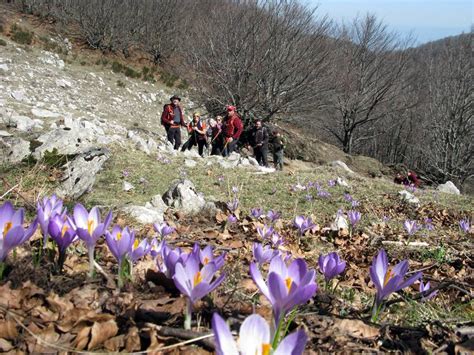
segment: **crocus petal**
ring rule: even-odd
[[[6,234],[3,238],[3,248],[8,251],[7,252],[11,250],[20,244],[21,244],[21,239],[24,233],[24,230],[22,226],[18,225],[13,227],[6,233]]]
[[[240,352],[243,354],[260,354],[262,350],[262,344],[270,344],[270,330],[268,324],[260,315],[254,314],[245,319],[241,326],[239,333],[239,343],[238,341]]]
[[[250,267],[250,273],[253,280],[259,289],[264,295],[266,298],[270,300],[271,298],[268,287],[267,286],[256,264],[251,262]]]
[[[273,354],[274,355],[301,355],[303,352],[308,338],[304,330],[301,329],[287,336],[282,340]]]
[[[398,290],[400,290],[411,285],[416,281],[420,279],[422,276],[422,272],[419,272],[415,274],[414,275],[403,282],[398,286]]]
[[[75,205],[73,213],[74,220],[77,227],[87,229],[88,221],[88,213],[86,209],[79,203]]]
[[[185,270],[181,263],[177,263],[175,266],[175,272],[172,278],[174,281],[175,285],[183,295],[185,295],[189,297],[191,297],[192,289],[192,285],[190,280],[187,275]]]
[[[214,313],[212,319],[212,327],[216,344],[216,353],[219,355],[239,355],[236,343],[232,335],[228,326],[225,322],[223,318],[216,313]]]

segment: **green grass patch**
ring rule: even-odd
[[[6,46],[7,44],[7,42],[5,41],[6,40],[0,39],[0,46]]]
[[[17,43],[26,45],[30,45],[32,42],[34,34],[34,32],[31,32],[15,24],[11,27],[11,39]]]

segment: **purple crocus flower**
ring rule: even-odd
[[[431,231],[433,231],[435,228],[432,223],[432,219],[430,218],[425,218],[425,226],[424,226],[426,230]]]
[[[308,201],[312,201],[313,200],[313,196],[310,194],[306,194],[305,196],[305,200]]]
[[[214,257],[213,250],[212,246],[207,246],[203,249],[201,250],[199,246],[200,245],[196,243],[193,248],[193,252],[197,254],[202,265],[206,265],[211,262],[215,262],[214,263],[217,269],[220,269],[224,264],[225,253],[222,254],[217,257]]]
[[[210,262],[201,268],[199,259],[193,252],[185,262],[178,262],[175,267],[175,273],[173,277],[175,285],[183,295],[187,296],[187,307],[185,321],[185,329],[190,329],[191,323],[192,308],[194,303],[211,292],[221,284],[225,278],[225,274],[221,274],[218,278],[216,275],[218,268],[214,262]]]
[[[239,190],[240,189],[236,186],[232,186],[231,190],[233,194],[238,194]]]
[[[264,224],[263,228],[257,227],[256,229],[259,236],[264,240],[270,237],[274,232],[274,231],[273,227],[265,225]]]
[[[420,280],[419,291],[419,292],[423,294],[422,297],[422,301],[427,301],[433,298],[438,294],[438,290],[436,290],[432,292],[429,293],[428,291],[430,290],[430,282],[428,282],[425,284],[424,285],[423,280]]]
[[[327,198],[331,197],[331,194],[328,192],[323,190],[319,190],[317,194],[319,197],[323,198]]]
[[[254,243],[253,246],[253,254],[254,258],[259,265],[263,264],[269,261],[274,257],[278,255],[279,255],[279,251],[273,249],[269,246],[264,246],[260,243]]]
[[[353,229],[358,224],[361,218],[361,213],[357,211],[351,210],[347,212],[347,215],[350,223]]]
[[[231,214],[227,217],[227,221],[229,224],[233,224],[237,222],[237,217],[235,215]]]
[[[148,254],[151,248],[151,247],[147,239],[143,239],[141,242],[139,239],[134,239],[129,256],[130,258],[131,263],[134,263],[139,259],[143,257],[147,254]]]
[[[48,231],[50,218],[58,214],[61,215],[66,213],[66,211],[63,207],[63,201],[56,196],[55,194],[50,197],[46,197],[41,201],[37,201],[37,213],[38,221],[40,225],[43,237],[43,248],[46,248],[48,237]]]
[[[344,199],[348,202],[352,202],[353,198],[349,193],[345,193],[344,195]]]
[[[270,327],[267,323],[260,315],[254,314],[246,318],[242,324],[239,331],[239,340],[236,342],[233,337],[229,327],[223,318],[214,312],[212,319],[212,327],[215,339],[216,347],[216,353],[219,355],[252,355],[256,354],[269,355],[270,353],[274,355],[301,355],[304,351],[307,340],[307,334],[301,329],[287,336],[280,342],[276,348],[272,352],[272,343]]]
[[[267,218],[271,221],[269,222],[273,223],[279,219],[280,219],[281,215],[282,214],[276,211],[270,210],[267,213]]]
[[[251,216],[256,219],[260,218],[263,214],[263,209],[259,208],[253,208],[251,211]]]
[[[306,218],[305,216],[296,216],[294,220],[294,226],[299,230],[299,234],[302,235],[308,230],[313,228],[315,226],[310,217]]]
[[[421,278],[422,274],[421,271],[417,273],[405,280],[405,276],[408,270],[409,265],[407,260],[404,260],[392,268],[389,268],[388,259],[385,251],[381,249],[376,257],[374,257],[370,271],[370,277],[377,290],[372,319],[374,322],[377,318],[384,300],[391,294],[411,285],[416,281]]]
[[[351,202],[351,206],[354,208],[359,206],[360,204],[361,203],[357,200],[352,200]]]
[[[2,205],[0,207],[0,263],[4,262],[9,252],[16,247],[22,244],[34,234],[38,225],[38,221],[36,218],[26,230],[23,228],[24,218],[24,209],[21,208],[15,211],[13,206],[8,200]],[[2,276],[0,272],[0,278]]]
[[[105,237],[107,245],[112,255],[116,258],[119,265],[119,271],[122,266],[122,263],[125,258],[130,252],[134,243],[135,233],[126,226],[123,230],[118,226],[114,226],[111,233],[108,231],[105,232]]]
[[[282,237],[276,232],[274,232],[271,236],[270,240],[273,246],[273,247],[277,248],[281,245],[284,244],[284,241]]]
[[[411,235],[415,234],[419,229],[419,226],[418,226],[416,221],[412,220],[406,220],[403,224],[404,227],[408,234]]]
[[[239,200],[236,198],[233,199],[235,200],[226,203],[226,205],[230,212],[233,213],[238,209],[239,205]]]
[[[328,186],[330,187],[334,187],[336,184],[336,180],[331,179],[329,180],[328,181]]]
[[[163,243],[161,255],[161,260],[157,260],[157,264],[158,268],[167,278],[171,279],[175,272],[175,267],[177,262],[186,260],[189,256],[189,254],[184,252],[179,248],[172,249],[165,243]]]
[[[151,254],[152,258],[156,258],[157,256],[161,254],[164,243],[164,241],[159,242],[156,238],[153,238],[150,244],[150,256]]]
[[[341,260],[339,256],[336,252],[332,252],[326,255],[320,255],[318,261],[319,269],[324,276],[327,283],[332,279],[340,274],[344,271],[346,266],[346,262]]]
[[[110,210],[103,223],[101,223],[99,211],[97,207],[93,207],[89,213],[87,211],[81,204],[77,204],[74,208],[74,221],[77,228],[77,233],[80,239],[81,239],[85,242],[88,249],[90,266],[89,269],[89,276],[93,276],[94,268],[94,248],[98,238],[104,234],[112,219],[112,213]]]
[[[470,231],[470,223],[468,219],[467,218],[459,221],[459,226],[461,230],[465,233],[469,233]]]
[[[50,218],[48,225],[48,233],[58,246],[60,257],[65,253],[68,246],[77,239],[76,227],[70,217],[65,215],[60,215],[56,214],[56,215]]]
[[[165,222],[164,222],[160,224],[155,223],[153,226],[156,232],[160,235],[162,239],[168,235],[172,234],[175,230],[176,229],[170,226]]]
[[[315,270],[307,270],[307,265],[303,259],[296,259],[287,266],[281,257],[274,257],[270,263],[268,276],[265,282],[260,271],[256,263],[251,263],[250,268],[250,274],[259,289],[270,302],[272,306],[276,325],[278,325],[281,319],[296,306],[306,303],[313,296],[317,290],[317,285],[315,281]]]

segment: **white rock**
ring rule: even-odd
[[[348,230],[348,222],[346,218],[342,215],[337,215],[334,221],[331,225],[330,227],[332,231],[338,231],[342,229]]]
[[[70,88],[72,87],[72,83],[71,82],[64,79],[57,79],[56,81],[56,85],[59,87],[66,88]]]
[[[185,159],[184,164],[186,167],[191,168],[195,167],[197,164],[197,162],[191,159]]]
[[[409,192],[405,190],[402,190],[398,192],[399,195],[401,200],[408,203],[416,205],[419,205],[420,202],[418,198]]]
[[[163,214],[155,209],[148,208],[143,206],[138,206],[134,205],[132,206],[128,206],[122,209],[124,212],[128,214],[135,219],[140,223],[144,224],[163,223],[164,219]]]
[[[65,64],[63,60],[59,58],[58,54],[52,53],[47,51],[43,51],[41,52],[43,56],[39,58],[40,62],[50,65],[54,66],[60,69],[64,69]]]
[[[0,137],[9,137],[13,136],[8,132],[3,130],[0,130]]]
[[[437,187],[437,190],[441,191],[441,192],[453,194],[460,195],[460,190],[456,187],[454,183],[450,181],[448,181],[444,184],[442,184]]]
[[[18,90],[11,93],[11,97],[15,99],[16,101],[20,101],[20,102],[25,100],[26,96],[25,92],[21,90]]]
[[[336,182],[337,185],[342,186],[348,188],[350,188],[349,184],[342,178],[341,177],[337,177]]]
[[[183,155],[188,158],[200,158],[198,151],[197,151],[193,149],[189,150],[185,150],[185,152],[183,152]]]
[[[0,163],[15,163],[20,162],[30,154],[30,143],[20,138],[12,137],[5,137],[0,139]]]
[[[61,116],[61,114],[44,109],[37,108],[33,108],[31,111],[32,113],[35,117],[44,118],[57,118]]]
[[[0,72],[4,72],[5,73],[9,71],[9,68],[7,64],[3,63],[4,64],[0,64]]]
[[[253,157],[248,157],[248,161],[249,161],[251,165],[258,167],[259,165],[257,160]]]
[[[332,161],[331,164],[334,167],[340,168],[347,172],[351,174],[355,174],[345,163],[339,160],[335,160],[337,161]]]
[[[123,191],[127,191],[126,192],[133,190],[135,187],[130,183],[126,181],[124,181],[123,184]]]

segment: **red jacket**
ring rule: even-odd
[[[163,110],[161,117],[161,121],[162,125],[167,126],[176,126],[173,121],[174,119],[174,105],[172,104],[168,104],[164,105]],[[181,114],[181,118],[180,123],[181,126],[186,126],[182,110],[180,106],[177,106]]]
[[[225,121],[224,132],[225,137],[228,138],[232,137],[235,140],[239,139],[243,131],[243,125],[239,115],[234,113],[234,115],[230,117]]]

